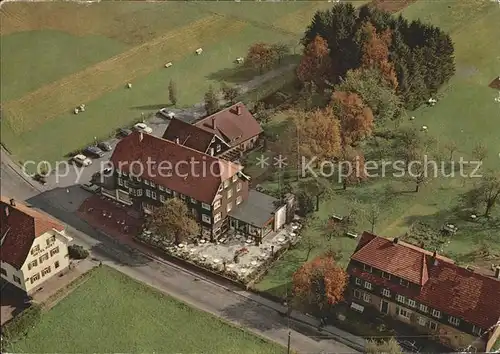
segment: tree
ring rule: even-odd
[[[387,354],[403,354],[403,350],[399,344],[394,338],[391,338],[387,341],[383,341],[379,342],[375,340],[368,340],[364,352],[368,354],[378,354],[382,353]]]
[[[342,158],[340,162],[341,182],[345,191],[349,185],[353,185],[358,184],[367,179],[368,177],[365,166],[365,159],[363,153],[349,146],[345,146],[342,154]]]
[[[368,206],[364,213],[366,220],[370,223],[371,227],[371,233],[374,233],[375,226],[377,223],[379,219],[381,210],[380,209],[377,204],[373,203]]]
[[[293,294],[298,299],[304,301],[322,311],[328,306],[334,305],[343,299],[343,295],[348,281],[348,277],[346,273],[335,261],[333,257],[324,255],[316,258],[310,262],[303,264],[293,275]]]
[[[392,39],[392,33],[390,30],[386,30],[379,34],[371,22],[365,22],[361,28],[362,46],[361,67],[367,69],[375,69],[379,71],[385,82],[388,85],[395,90],[398,86],[397,75],[393,64],[389,60],[389,49]]]
[[[359,95],[355,93],[336,91],[333,95],[331,104],[335,115],[340,121],[342,138],[344,145],[352,145],[357,143],[361,140],[371,135],[373,130],[374,122],[373,114],[370,108],[366,106]]]
[[[192,216],[184,202],[177,198],[170,198],[164,205],[157,209],[155,211],[147,222],[147,227],[152,233],[160,236],[166,240],[174,242],[177,244],[187,240],[189,237],[198,235],[201,232],[198,224]]]
[[[315,210],[319,212],[320,197],[331,192],[331,187],[329,182],[321,177],[317,177],[301,182],[299,185],[299,189],[303,191],[309,195],[316,198],[316,205]]]
[[[315,208],[313,197],[310,195],[304,190],[300,190],[297,194],[298,214],[303,217],[305,217],[311,213],[314,212]]]
[[[491,212],[497,204],[500,199],[500,173],[498,172],[488,171],[481,179],[481,180],[470,193],[469,197],[472,205],[476,206],[483,205],[485,210],[483,214],[487,217],[490,217]]]
[[[224,99],[231,103],[232,104],[234,104],[236,99],[237,98],[239,93],[237,88],[230,86],[225,83],[221,86],[221,90],[223,94]]]
[[[261,42],[253,44],[249,49],[245,61],[245,65],[249,66],[252,68],[257,69],[261,74],[265,69],[269,69],[273,65],[276,60],[276,54],[272,47],[268,44]]]
[[[275,43],[271,45],[271,50],[273,51],[278,63],[281,63],[285,56],[289,54],[290,52],[290,47],[284,43]]]
[[[400,118],[403,111],[403,104],[393,89],[386,84],[378,69],[371,69],[363,69],[349,70],[344,78],[339,84],[335,86],[335,91],[352,92],[358,94],[366,105],[371,109],[375,118],[375,123],[381,124],[390,120],[396,121]]]
[[[300,63],[297,68],[297,78],[303,83],[313,83],[320,89],[324,89],[326,80],[328,79],[328,74],[331,64],[331,60],[329,56],[329,51],[327,42],[320,36],[316,36],[306,47]]]
[[[311,253],[317,246],[317,244],[312,236],[312,232],[307,232],[302,234],[302,236],[301,245],[305,247],[307,251],[306,256],[304,260],[304,263],[308,261]],[[307,217],[305,221],[304,229],[309,229],[315,226],[318,221],[318,217],[314,215],[310,215],[312,216]]]
[[[174,107],[177,103],[177,88],[175,82],[172,80],[170,80],[168,89],[169,93],[169,99]]]
[[[212,85],[210,85],[207,92],[206,92],[204,97],[205,103],[205,108],[208,115],[211,115],[215,113],[219,110],[219,100],[218,100],[216,92],[214,90]]]
[[[474,147],[472,152],[473,156],[479,160],[481,162],[486,158],[488,154],[488,150],[486,146],[482,143],[478,142],[480,143],[476,143]]]

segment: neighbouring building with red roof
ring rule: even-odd
[[[350,260],[348,267],[350,282],[347,298],[353,309],[362,312],[368,307],[413,326],[419,331],[432,336],[438,341],[453,349],[474,348],[479,351],[489,351],[500,335],[500,268],[493,278],[459,266],[450,259],[396,239],[391,240],[365,232],[362,236]]]
[[[37,290],[42,283],[54,276],[69,266],[68,250],[67,245],[72,239],[65,234],[65,227],[54,219],[28,206],[3,196],[0,203],[0,230],[0,248],[1,278],[6,281],[29,294]]]
[[[233,161],[241,157],[243,153],[255,147],[260,135],[264,131],[260,125],[243,103],[239,102],[231,106],[192,124],[187,123],[177,119],[172,119],[163,136],[164,139],[176,142],[182,145],[210,155]]]
[[[101,194],[149,214],[166,202],[168,198],[176,197],[184,200],[193,216],[201,225],[202,237],[214,240],[232,228],[260,239],[271,231],[279,228],[285,223],[286,207],[276,204],[276,199],[258,192],[249,193],[249,178],[242,172],[243,166],[200,151],[192,147],[144,133],[136,132],[118,142],[111,158],[114,170],[114,175],[98,183],[101,187]],[[260,209],[254,206],[261,203]]]

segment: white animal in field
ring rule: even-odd
[[[202,54],[203,50],[202,48],[199,48],[195,51],[197,55],[198,55]]]
[[[410,120],[415,120],[415,116],[411,116]]]
[[[75,108],[74,110],[74,114],[78,114],[79,112],[79,108]]]
[[[172,66],[173,65],[172,62],[169,62],[165,64],[165,68],[168,68]]]
[[[429,128],[425,125],[422,126],[422,131],[427,131],[428,129]]]
[[[132,84],[130,83],[128,83],[127,86],[127,88],[130,88],[128,89],[132,88]]]

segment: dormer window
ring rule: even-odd
[[[400,285],[404,286],[405,287],[409,287],[409,283],[408,281],[404,279],[400,279]]]
[[[437,318],[440,318],[441,316],[441,315],[440,311],[433,309],[431,313],[432,315],[433,316]]]
[[[373,268],[371,266],[364,264],[363,267],[364,271],[371,273],[373,272]]]
[[[390,280],[391,279],[391,275],[389,273],[383,272],[382,273],[382,278]]]

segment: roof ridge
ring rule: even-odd
[[[238,101],[232,105],[225,108],[208,116],[203,118],[193,124],[197,124],[203,122],[209,118],[210,118],[216,115],[221,113],[222,112],[229,110],[234,107],[241,104],[242,105],[246,108],[245,104],[241,101]]]

